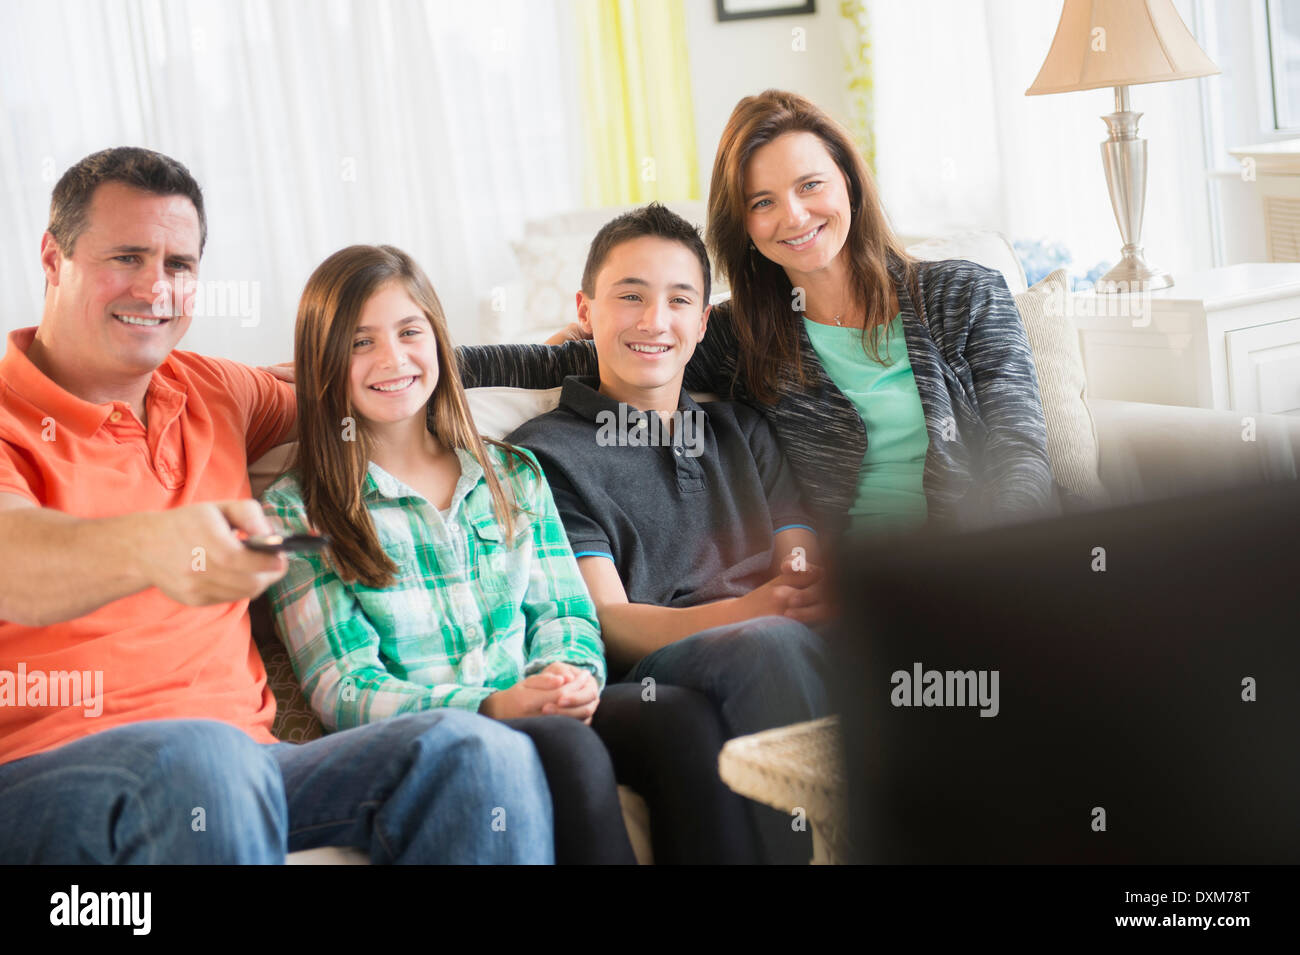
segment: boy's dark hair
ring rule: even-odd
[[[87,226],[88,212],[95,190],[104,183],[117,182],[161,196],[182,195],[190,199],[197,212],[200,230],[200,256],[206,241],[206,220],[201,189],[186,167],[178,161],[155,151],[138,147],[114,147],[91,154],[70,167],[57,182],[52,195],[48,230],[57,243],[64,257],[71,256],[75,243]]]
[[[589,297],[593,296],[596,278],[613,248],[625,242],[648,236],[679,242],[688,248],[699,260],[703,276],[703,294],[702,307],[708,307],[711,287],[711,275],[708,253],[697,229],[686,220],[657,202],[652,203],[620,215],[604,225],[596,235],[590,246],[582,278],[582,291]]]

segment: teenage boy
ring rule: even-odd
[[[732,737],[825,716],[820,640],[802,621],[824,617],[814,535],[803,512],[794,479],[764,418],[748,406],[730,402],[697,403],[681,389],[685,367],[707,327],[710,273],[705,245],[689,222],[653,203],[619,217],[600,229],[590,248],[577,301],[578,322],[594,338],[600,378],[568,377],[556,409],[525,424],[507,439],[534,452],[542,465],[599,616],[611,674],[623,673],[626,681],[665,683],[700,690],[712,699]],[[752,804],[761,841],[771,861],[808,861],[807,843],[793,834],[790,818]]]
[[[188,305],[159,309],[159,291],[196,277],[206,232],[202,193],[183,164],[147,149],[117,148],[90,155],[68,170],[55,187],[40,256],[47,285],[41,324],[11,332],[0,367],[0,863],[283,862],[287,851],[324,846],[361,847],[374,862],[553,861],[552,805],[537,753],[526,737],[482,715],[447,710],[408,715],[298,745],[276,742],[270,731],[275,704],[250,633],[248,601],[286,573],[286,559],[245,548],[235,533],[266,534],[272,530],[250,490],[246,464],[291,435],[296,416],[294,391],[268,374],[231,362],[175,350],[193,318]]]

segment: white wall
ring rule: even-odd
[[[817,0],[815,14],[717,22],[715,0],[685,0],[686,27],[692,75],[696,144],[699,157],[701,198],[705,198],[719,138],[736,103],[743,97],[771,88],[786,89],[807,97],[842,123],[847,121],[838,0]],[[805,30],[805,50],[792,50],[792,32],[796,27]]]

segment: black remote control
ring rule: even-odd
[[[286,536],[272,534],[245,538],[242,542],[250,549],[265,553],[305,552],[323,549],[329,545],[331,539],[326,535],[301,534]]]

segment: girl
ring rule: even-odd
[[[330,256],[309,279],[300,304],[294,339],[300,442],[292,469],[265,492],[264,503],[288,533],[314,529],[331,537],[331,553],[294,555],[288,573],[270,591],[273,610],[303,689],[326,727],[333,730],[429,707],[457,706],[505,721],[534,740],[554,797],[557,862],[634,862],[616,793],[615,765],[650,804],[653,842],[666,861],[683,861],[672,815],[688,809],[719,813],[716,857],[752,851],[752,837],[734,796],[700,789],[722,743],[722,730],[705,700],[688,691],[659,687],[655,706],[641,706],[640,687],[612,688],[601,701],[605,665],[596,616],[547,485],[529,452],[480,437],[474,428],[439,301],[427,278],[409,257],[392,246],[351,246]]]

